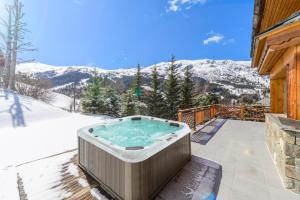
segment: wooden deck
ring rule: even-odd
[[[63,162],[59,163],[59,167],[53,172],[49,172],[48,176],[52,177],[51,176],[55,177],[59,175],[60,178],[58,180],[54,179],[55,180],[50,179],[46,181],[38,182],[33,181],[28,184],[28,182],[23,182],[22,171],[25,175],[29,168],[30,170],[30,165],[35,165],[39,162],[47,162],[48,159],[51,166],[51,160],[60,159],[59,157],[64,155],[64,153],[41,159],[31,162],[26,163],[17,167],[17,171],[19,167],[21,172],[22,173],[18,173],[18,184],[20,199],[22,200],[39,199],[44,196],[45,198],[42,199],[51,199],[53,198],[46,197],[55,192],[53,199],[76,200],[96,200],[103,199],[104,196],[108,199],[111,199],[108,194],[103,191],[98,185],[96,181],[91,177],[83,172],[78,166],[78,160],[77,149],[73,152],[74,156],[69,159]],[[35,187],[39,184],[44,184],[42,189],[33,190],[29,187]],[[65,154],[70,154],[70,152],[65,152]],[[71,172],[70,168],[74,168]],[[46,168],[45,171],[47,173],[48,170]],[[26,193],[29,191],[30,195]],[[39,175],[43,177],[43,174]],[[29,167],[26,166],[29,165]]]
[[[96,188],[100,191],[102,190],[98,185],[96,181],[88,175],[78,168],[79,174],[79,176],[74,176],[69,173],[68,172],[68,168],[71,163],[73,163],[77,166],[78,162],[76,154],[70,161],[63,164],[61,173],[63,178],[62,177],[61,183],[64,187],[64,189],[73,194],[69,197],[65,198],[67,200],[75,199],[90,200],[97,200],[97,198],[93,197],[91,191],[91,189]],[[84,187],[80,185],[79,180],[86,180],[88,184],[88,185]],[[55,187],[56,186],[52,187],[55,188]]]
[[[64,153],[31,162],[26,163],[17,167],[18,175],[18,184],[20,195],[20,199],[24,200],[47,199],[82,200],[98,200],[113,199],[100,188],[95,180],[81,170],[78,166],[77,155],[77,151],[66,152],[69,156],[65,156]],[[203,197],[208,194],[215,195],[217,194],[222,174],[222,168],[219,164],[197,157],[193,156],[192,159],[175,178],[170,181],[157,197],[156,200],[181,199],[191,199],[195,195],[198,197]],[[36,168],[43,172],[38,172],[35,174],[34,169]],[[57,165],[54,170],[49,170],[53,165]],[[44,176],[49,176],[45,180],[40,180]],[[195,194],[190,193],[194,190]],[[54,179],[51,177],[59,177]],[[65,158],[61,159],[61,157],[67,157]]]

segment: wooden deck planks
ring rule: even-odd
[[[93,197],[91,193],[91,189],[96,188],[101,191],[102,189],[99,187],[97,182],[91,177],[87,174],[85,174],[78,166],[79,176],[77,177],[73,176],[67,173],[69,172],[67,172],[69,164],[73,164],[77,166],[78,164],[77,156],[75,156],[71,161],[64,164],[63,166],[62,175],[63,175],[62,184],[64,185],[64,189],[72,194],[71,196],[65,199],[66,200],[93,200],[97,200],[97,198]],[[79,179],[81,179],[87,181],[88,185],[84,187],[83,186],[79,184]],[[109,198],[108,194],[105,195]]]
[[[78,156],[76,153],[75,156],[61,164],[59,169],[55,172],[50,172],[55,176],[59,175],[61,178],[58,180],[49,180],[49,182],[43,182],[43,191],[37,189],[33,194],[30,188],[31,194],[29,198],[25,190],[32,187],[36,187],[38,183],[31,183],[28,186],[28,182],[24,184],[22,180],[22,174],[17,173],[18,177],[18,182],[19,196],[21,200],[30,200],[31,198],[36,199],[36,197],[43,195],[46,190],[48,194],[52,193],[57,193],[58,190],[62,193],[68,194],[67,197],[63,198],[65,200],[97,200],[97,198],[93,196],[92,191],[93,189],[97,189],[103,196],[107,197],[107,199],[111,199],[109,195],[99,187],[98,183],[91,177],[83,172],[78,166]],[[19,167],[22,172],[24,172],[22,168],[24,165],[29,165],[43,161],[53,159],[58,159],[58,161],[63,154],[71,153],[68,151],[56,155],[47,157],[23,164],[17,167],[17,172]],[[70,165],[74,171],[70,173]],[[55,199],[60,199],[59,197]]]
[[[63,189],[64,192],[71,194],[63,200],[96,200],[98,199],[92,195],[92,190],[96,188],[104,196],[108,199],[113,199],[106,193],[101,188],[95,180],[87,174],[82,171],[78,166],[78,156],[77,154],[69,160],[67,160],[60,164],[60,168],[58,168],[56,172],[52,172],[54,176],[60,173],[61,179],[58,181],[52,181],[45,183],[43,181],[44,189],[47,190],[51,190],[55,191]],[[184,180],[184,182],[174,182],[175,179],[173,179],[164,187],[162,191],[159,195],[157,199],[163,199],[165,200],[173,198],[169,198],[169,194],[179,194],[183,190],[187,183],[194,184],[194,180],[191,178],[190,173],[186,174],[191,167],[195,165],[195,157],[193,157],[192,161],[187,164],[184,170],[177,176],[178,180]],[[21,199],[26,200],[30,200],[30,198],[27,198],[26,191],[26,187],[35,187],[35,185],[29,184],[23,186],[22,181],[19,181],[19,187],[25,189],[22,193]],[[214,192],[215,195],[218,191],[213,188],[218,188],[218,179],[212,181],[213,190],[209,190],[209,192]],[[155,176],[157,182],[161,182],[162,174],[150,174]],[[76,167],[78,174],[70,173],[70,166]],[[202,170],[207,167],[197,161],[196,164],[199,168],[200,165]],[[170,162],[174,162],[175,158],[171,156],[165,158]],[[169,166],[163,173],[167,173],[172,170]],[[84,185],[80,184],[80,180],[84,180],[88,184]],[[176,150],[178,151],[184,152],[187,151],[183,148],[179,149]],[[41,194],[37,193],[30,195],[41,197]],[[201,190],[201,194],[205,194],[207,191]],[[45,158],[45,160],[53,159],[53,157]],[[161,165],[157,166],[156,167],[160,168],[165,167]],[[203,176],[203,180],[205,180],[209,177]],[[143,173],[150,173],[146,169]],[[19,178],[19,180],[22,180],[22,173]],[[173,187],[175,183],[176,187],[176,192]],[[149,164],[155,165],[153,161]],[[58,160],[61,155],[57,155]],[[142,190],[139,192],[148,192]],[[201,184],[197,183],[200,188]],[[202,186],[203,189],[208,188]],[[153,188],[156,186],[153,184]],[[33,161],[36,162],[41,162],[39,161]],[[141,168],[137,165],[136,167]],[[146,179],[142,181],[147,181]]]

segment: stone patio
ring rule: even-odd
[[[206,145],[192,143],[192,154],[206,159],[214,161],[222,166],[222,177],[217,198],[221,200],[289,200],[293,200],[300,199],[300,196],[285,189],[284,188],[271,157],[269,150],[267,149],[265,137],[266,128],[265,123],[233,120],[228,120]]]

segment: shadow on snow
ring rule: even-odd
[[[7,101],[10,99],[8,98],[13,98],[13,102],[9,107],[7,110],[0,111],[0,113],[7,112],[10,114],[13,128],[14,127],[25,127],[26,125],[26,124],[24,116],[23,108],[30,110],[30,109],[21,103],[18,95],[13,92],[12,92],[5,90],[4,91],[4,95],[2,96],[0,96],[0,98],[2,97]]]

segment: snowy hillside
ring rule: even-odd
[[[47,175],[57,168],[55,161],[51,163],[46,162],[42,165],[35,168],[32,166],[28,169],[17,167],[18,165],[68,151],[73,150],[77,148],[77,135],[76,133],[78,129],[88,125],[98,123],[104,120],[110,119],[110,117],[104,116],[89,116],[76,113],[70,113],[54,106],[63,107],[69,103],[70,98],[60,95],[56,96],[54,104],[50,105],[35,99],[28,97],[19,95],[12,92],[0,89],[0,134],[1,138],[0,143],[0,200],[15,200],[19,199],[18,182],[18,178],[19,174],[28,179],[23,179],[27,184],[25,189],[30,192],[33,191],[43,196],[43,199],[60,199],[58,195],[66,194],[66,190],[61,187],[55,187],[55,189],[47,190],[45,183],[56,180],[60,181],[61,177],[57,174]],[[34,197],[29,195],[27,199],[42,199],[39,197]],[[34,185],[30,184],[40,180],[39,184]],[[68,161],[67,158],[60,162]]]
[[[0,89],[0,128],[5,127],[11,127],[9,126],[18,127],[22,126],[24,127],[33,122],[47,120],[60,117],[64,117],[70,114],[54,106],[52,106],[41,101],[38,101],[30,97],[18,95],[13,92],[11,92]]]
[[[193,77],[196,83],[203,84],[203,82],[210,84],[214,84],[218,87],[229,90],[230,93],[238,95],[243,93],[247,93],[249,94],[265,90],[268,86],[268,80],[258,75],[258,74],[254,69],[250,68],[250,61],[216,60],[206,60],[182,60],[176,61],[178,71],[180,76],[183,76],[185,68],[189,67],[193,75]],[[111,70],[105,70],[105,69],[86,66],[52,66],[39,63],[27,63],[25,64],[21,64],[17,66],[17,71],[23,73],[32,74],[38,77],[47,78],[51,80],[54,88],[62,88],[75,81],[81,81],[85,82],[90,78],[93,71],[96,70],[100,76],[104,77],[117,84],[116,87],[124,89],[132,82],[136,70],[135,68]],[[144,67],[141,71],[146,81],[146,85],[150,83],[149,79],[151,76],[151,72],[154,66],[157,66],[158,72],[161,78],[166,78],[169,65],[169,62],[162,62],[155,65]]]

